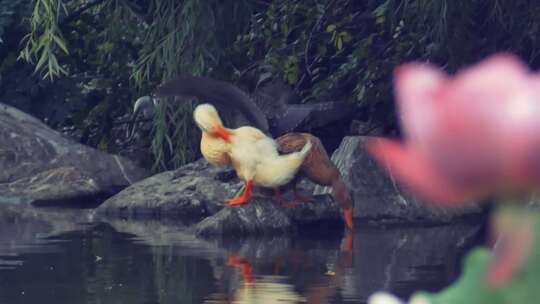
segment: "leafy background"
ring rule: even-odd
[[[118,152],[121,140],[117,128],[137,97],[148,93],[158,84],[182,72],[209,76],[233,82],[250,91],[272,79],[280,79],[291,85],[304,102],[343,100],[356,104],[358,109],[352,120],[377,127],[385,133],[397,131],[392,91],[392,70],[401,63],[414,60],[431,62],[453,72],[494,52],[509,51],[519,55],[534,68],[539,66],[539,22],[540,2],[524,0],[507,1],[485,0],[368,0],[364,1],[346,0],[269,1],[261,0],[224,1],[210,0],[0,0],[0,102],[11,104],[44,120],[52,127],[64,131],[80,141],[110,152]],[[191,121],[192,104],[165,102],[159,104],[148,139],[151,153],[147,163],[158,171],[177,167],[198,157],[197,137]]]

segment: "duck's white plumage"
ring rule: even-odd
[[[239,177],[244,180],[253,180],[255,185],[271,188],[278,187],[291,181],[297,172],[307,154],[311,148],[311,144],[309,141],[301,151],[285,155],[279,155],[277,143],[272,138],[268,137],[256,128],[248,127],[242,127],[234,130],[231,144],[230,157]]]
[[[211,163],[217,165],[223,165],[229,163],[234,167],[239,177],[247,183],[253,183],[254,185],[272,188],[278,187],[292,180],[311,148],[311,142],[307,143],[301,151],[279,156],[277,143],[258,129],[246,126],[235,129],[227,129],[223,127],[222,122],[215,108],[208,104],[202,104],[195,109],[194,114],[195,121],[204,134],[201,143],[201,151],[204,157]]]

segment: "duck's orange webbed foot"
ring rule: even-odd
[[[245,185],[245,189],[241,195],[235,198],[225,201],[226,205],[231,206],[239,205],[247,203],[250,199],[252,195],[253,187],[253,183],[252,181],[248,181]]]
[[[226,201],[226,205],[231,206],[241,205],[247,203],[248,199],[247,200],[244,196],[240,196]]]

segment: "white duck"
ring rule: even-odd
[[[201,152],[203,156],[209,163],[218,166],[232,165],[240,179],[244,180],[245,186],[242,194],[226,202],[229,206],[247,203],[252,195],[253,186],[260,186],[274,189],[286,184],[293,179],[313,145],[308,141],[300,151],[284,155],[279,155],[277,143],[257,128],[246,126],[235,129],[225,128],[215,107],[209,104],[201,104],[194,110],[194,120],[202,132],[201,145]]]

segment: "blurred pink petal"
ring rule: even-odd
[[[395,70],[395,79],[396,97],[400,102],[400,108],[401,120],[406,119],[409,123],[403,125],[404,132],[410,141],[414,141],[417,144],[430,144],[421,141],[431,138],[430,133],[434,133],[437,127],[437,119],[438,113],[436,99],[436,95],[438,91],[446,82],[445,75],[437,69],[428,65],[406,64],[399,67]]]
[[[500,53],[491,57],[450,77],[435,67],[424,64],[404,64],[395,70],[395,90],[405,140],[401,149],[385,144],[372,143],[374,152],[378,159],[396,170],[395,175],[418,195],[439,203],[460,202],[480,198],[499,191],[525,188],[538,185],[540,181],[540,106],[540,76],[531,73],[515,56]]]
[[[381,164],[385,164],[387,170],[399,180],[402,180],[410,190],[427,200],[436,201],[443,203],[449,203],[462,200],[468,196],[462,187],[454,185],[431,166],[427,160],[422,159],[422,155],[411,149],[409,149],[396,142],[383,139],[373,139],[370,143],[369,150]]]

